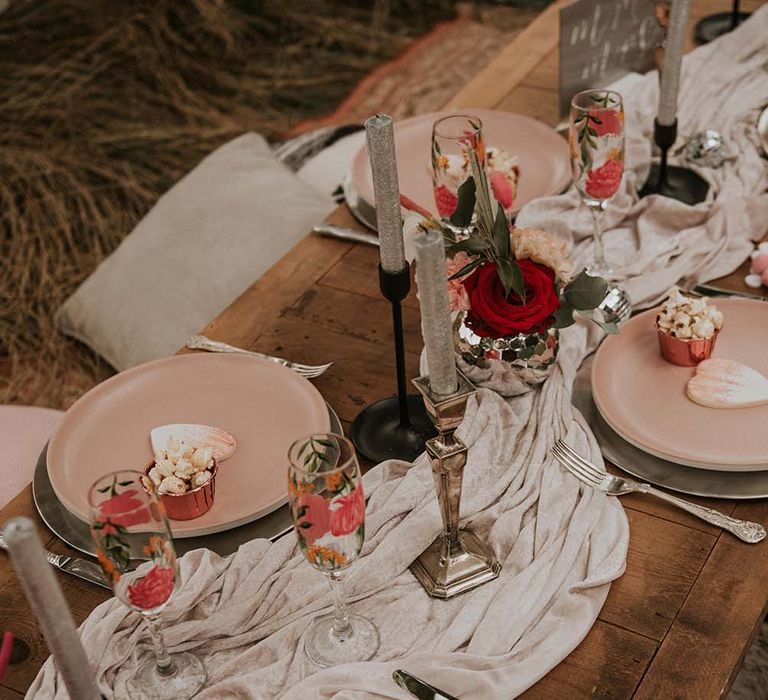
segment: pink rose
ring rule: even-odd
[[[104,534],[113,534],[117,531],[111,525],[127,527],[148,522],[150,518],[150,513],[144,501],[135,497],[139,492],[135,489],[129,489],[99,503],[99,512],[107,522],[103,529]]]
[[[509,181],[503,172],[495,171],[490,174],[490,183],[494,197],[504,210],[508,210],[512,205],[514,201],[514,194]]]
[[[454,212],[458,204],[458,197],[448,189],[444,184],[435,188],[434,193],[438,212],[441,217],[450,217]]]
[[[321,495],[306,493],[300,495],[295,504],[297,511],[302,513],[296,516],[296,523],[299,531],[310,545],[329,531],[329,517],[328,504]]]
[[[448,291],[450,308],[454,311],[464,310],[469,312],[470,308],[469,298],[461,278],[452,279],[448,279]],[[458,272],[474,259],[464,252],[458,252],[451,258],[446,258],[446,276],[449,278]]]
[[[613,109],[594,109],[589,111],[590,121],[590,125],[596,132],[598,137],[606,135],[617,135],[621,134],[623,121],[623,112]]]
[[[608,160],[600,167],[594,170],[589,170],[587,174],[587,179],[585,190],[588,195],[599,200],[603,200],[608,199],[614,195],[619,187],[623,173],[623,165],[615,160]]]
[[[333,536],[342,536],[350,534],[356,530],[364,522],[365,506],[363,488],[361,484],[351,492],[342,496],[336,498],[331,502],[334,507],[330,512],[330,529]]]
[[[134,607],[144,610],[151,610],[159,607],[168,601],[173,591],[175,579],[175,570],[171,567],[163,567],[156,565],[144,577],[127,586],[127,598]]]

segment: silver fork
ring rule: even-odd
[[[212,352],[217,352],[243,354],[256,357],[270,361],[293,370],[298,374],[309,379],[317,377],[324,373],[333,363],[329,363],[321,365],[310,365],[293,362],[282,358],[248,350],[210,339],[203,335],[193,335],[186,341],[186,348],[204,350]]]
[[[589,486],[615,496],[636,492],[651,494],[680,508],[711,524],[727,530],[743,541],[750,543],[761,542],[766,536],[766,530],[761,524],[736,519],[712,509],[690,502],[654,488],[649,484],[611,475],[600,469],[583,458],[562,440],[558,440],[552,449],[553,456],[570,472],[577,478]]]

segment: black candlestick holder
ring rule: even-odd
[[[705,201],[709,188],[708,183],[692,170],[681,167],[668,165],[668,152],[675,142],[677,137],[677,119],[673,124],[668,126],[659,124],[657,119],[654,124],[654,139],[661,151],[660,164],[652,166],[648,179],[639,192],[640,196],[644,197],[651,194],[657,194],[676,199],[690,205]]]
[[[367,406],[354,420],[351,427],[351,438],[358,452],[368,459],[376,463],[389,459],[412,461],[424,450],[425,441],[438,434],[426,413],[423,402],[419,396],[407,394],[407,390],[401,302],[409,293],[411,284],[409,264],[403,270],[395,273],[386,272],[379,265],[379,284],[382,295],[391,302],[394,337],[398,396],[386,398]]]
[[[739,12],[740,5],[739,0],[734,0],[731,12],[725,12],[712,14],[704,17],[695,25],[694,36],[697,43],[702,44],[709,43],[724,34],[734,29],[749,17],[750,13]]]

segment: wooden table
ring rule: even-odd
[[[682,512],[643,496],[623,497],[631,532],[626,574],[614,583],[597,622],[579,647],[524,695],[528,698],[572,698],[592,696],[619,698],[718,698],[727,691],[765,611],[768,596],[768,544],[750,546]],[[336,408],[346,428],[361,409],[374,400],[394,393],[393,356],[389,306],[378,293],[376,269],[378,258],[376,249],[309,235],[203,330],[208,336],[238,345],[311,363],[334,360],[334,367],[315,382],[324,397]],[[557,121],[557,12],[562,0],[545,11],[449,103],[453,106],[502,109],[527,114],[554,126]],[[10,666],[0,689],[0,700],[19,697],[31,683],[48,653],[7,558],[0,554],[0,630],[11,630],[21,641],[22,659]],[[105,591],[61,573],[59,579],[78,624],[108,596]],[[421,343],[417,300],[411,292],[403,311],[409,377],[416,377]],[[60,553],[69,551],[39,520],[28,487],[0,513],[0,523],[19,514],[34,518],[49,549]],[[728,514],[768,524],[768,502],[705,501]],[[693,19],[723,9],[725,2],[694,0]],[[743,290],[743,269],[720,281],[721,285]],[[330,217],[335,224],[356,225],[343,206]],[[761,2],[742,2],[745,10],[755,9]]]

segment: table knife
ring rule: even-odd
[[[759,300],[762,301],[768,301],[768,297],[759,294],[742,291],[733,290],[712,285],[706,284],[700,284],[693,287],[692,291],[705,296],[733,296]]]
[[[55,554],[54,552],[46,551],[46,558],[51,565],[64,572],[78,577],[89,582],[111,590],[111,587],[104,577],[102,570],[98,565],[93,562],[84,559]],[[0,548],[7,550],[6,542],[0,534]]]
[[[368,233],[349,228],[342,227],[330,224],[324,224],[313,227],[313,232],[331,237],[363,243],[376,246],[380,246],[378,236]]]
[[[393,672],[393,678],[400,688],[407,691],[420,700],[459,700],[458,698],[434,687],[414,676],[402,670],[397,670]]]

